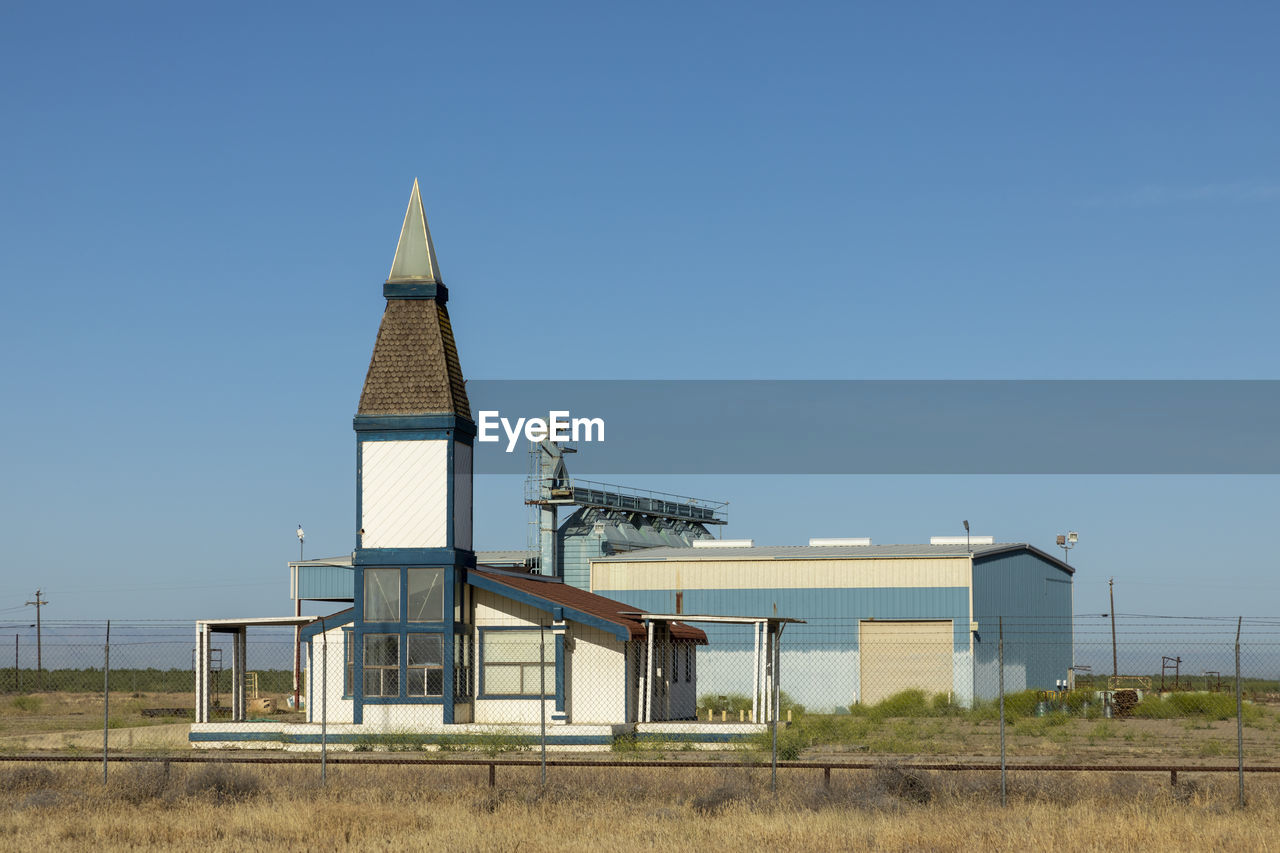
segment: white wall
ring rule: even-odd
[[[624,687],[626,675],[622,641],[598,628],[572,623],[568,634],[571,647],[566,668],[567,694],[566,709],[573,724],[617,723],[626,722],[625,694]]]
[[[480,637],[480,629],[494,627],[536,628],[540,625],[545,626],[549,635],[553,630],[550,616],[537,608],[503,597],[487,590],[473,588],[475,622],[474,637],[476,652],[473,687],[477,698],[474,704],[474,723],[482,724],[521,723],[537,725],[540,721],[539,701],[535,696],[528,699],[480,699],[480,677],[483,666],[483,649]],[[546,720],[550,726],[556,713],[554,696],[546,701]],[[554,694],[554,682],[549,680],[547,691]]]
[[[448,515],[448,440],[441,439],[408,441],[361,441],[361,526],[364,531],[361,541],[363,548],[402,547],[445,547],[447,543]]]
[[[309,653],[305,660],[305,692],[308,722],[320,723],[322,718],[322,708],[327,723],[348,723],[352,722],[353,706],[352,700],[342,698],[344,682],[344,631],[339,627],[314,636],[309,644]],[[327,663],[327,675],[322,667],[322,662]],[[323,696],[322,685],[327,689],[327,697]],[[327,654],[324,648],[327,642]]]
[[[609,724],[626,722],[625,691],[626,668],[623,643],[608,632],[575,622],[553,625],[549,615],[533,607],[481,589],[475,589],[475,639],[477,650],[474,686],[478,697],[482,654],[479,637],[481,627],[536,627],[544,625],[549,633],[562,629],[566,637],[565,686],[565,720],[552,720],[557,714],[553,697],[546,702],[548,723]],[[478,723],[539,723],[538,699],[478,699],[475,704],[474,721]],[[553,684],[548,684],[548,692],[554,692]]]

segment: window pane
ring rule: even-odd
[[[524,662],[537,655],[537,637],[529,632],[521,631],[489,631],[484,633],[483,655],[486,663]]]
[[[442,637],[436,634],[413,633],[408,635],[407,664],[411,666],[421,666],[426,665],[441,666],[443,662]]]
[[[520,668],[511,666],[485,666],[484,671],[484,692],[492,694],[520,694]]]
[[[425,670],[426,686],[426,695],[437,696],[443,693],[443,669],[429,669]]]
[[[378,622],[399,621],[399,587],[400,569],[364,569],[364,620]]]
[[[554,693],[555,678],[554,665],[549,665],[542,667],[535,665],[525,665],[523,669],[523,694],[537,695],[542,691],[543,685],[540,681],[539,674],[539,669],[545,669],[545,693],[549,694]]]
[[[420,669],[409,669],[406,675],[407,683],[407,695],[412,696],[420,696],[424,695],[424,671]]]
[[[408,621],[418,622],[422,621],[437,622],[443,620],[443,587],[444,569],[440,568],[408,569]]]
[[[539,661],[539,631],[515,630],[517,631],[485,631],[483,652],[485,661],[495,663],[504,662],[522,662],[526,663]],[[545,660],[554,662],[555,652],[554,635],[552,631],[543,632],[543,646],[545,650]]]
[[[369,668],[364,671],[364,696],[398,696],[398,669],[392,668]]]
[[[368,667],[389,666],[398,666],[399,660],[398,636],[389,634],[372,634],[364,636],[364,665]]]

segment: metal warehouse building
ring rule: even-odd
[[[929,544],[871,545],[868,540],[839,540],[856,544],[756,547],[748,541],[700,541],[691,547],[654,548],[591,560],[591,591],[655,612],[694,614],[768,613],[807,620],[789,629],[783,647],[782,679],[791,697],[817,711],[859,703],[871,704],[910,687],[948,695],[961,704],[998,696],[997,643],[999,620],[1004,619],[1006,691],[1054,687],[1072,668],[1072,567],[1025,543],[996,543],[986,536],[957,544],[942,536]],[[733,692],[752,654],[751,639],[710,626],[711,645],[698,651],[700,693]]]

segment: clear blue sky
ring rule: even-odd
[[[0,337],[0,528],[4,542],[0,619],[44,587],[51,618],[184,618],[285,613],[295,524],[307,526],[309,557],[352,548],[354,441],[350,423],[383,304],[381,295],[412,178],[420,177],[466,375],[479,378],[1276,378],[1280,194],[1278,9],[1272,4],[1035,7],[1024,4],[587,4],[394,6],[102,4],[10,4],[0,15],[0,214],[3,333]],[[1279,586],[1274,538],[1280,484],[1273,477],[732,477],[632,482],[732,500],[729,535],[790,544],[814,535],[871,535],[877,542],[917,541],[972,520],[976,531],[1051,548],[1055,533],[1079,529],[1077,611],[1105,611],[1106,576],[1115,575],[1124,613],[1272,613]],[[485,476],[476,483],[479,546],[518,547],[525,541],[519,482]]]

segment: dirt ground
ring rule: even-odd
[[[1236,754],[1236,721],[1211,721],[1200,718],[1090,720],[1058,716],[1021,718],[1006,725],[1006,754],[1011,761],[1052,764],[1168,763],[1218,765],[1234,761]],[[1000,754],[998,722],[945,718],[893,718],[861,722],[840,730],[840,737],[822,740],[810,735],[786,756],[807,760],[859,760],[879,756],[934,761],[994,760]],[[102,745],[103,704],[97,694],[47,693],[0,696],[0,753],[100,750]],[[110,704],[109,748],[126,752],[183,752],[191,749],[187,740],[189,718],[184,711],[195,704],[191,693],[113,693]],[[1266,707],[1243,727],[1246,762],[1251,766],[1280,764],[1280,709]],[[641,744],[626,753],[592,754],[599,758],[710,758],[715,753],[691,752],[675,744]],[[183,716],[146,716],[146,709],[183,709]],[[274,714],[273,719],[301,721],[303,714]],[[795,727],[797,736],[808,730]]]

